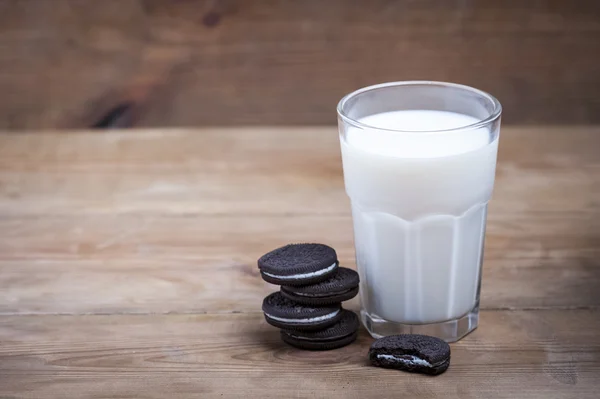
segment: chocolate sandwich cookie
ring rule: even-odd
[[[404,371],[421,373],[433,375],[441,374],[449,367],[450,359],[450,347],[445,341],[431,336],[406,334],[402,335],[388,336],[377,340],[373,343],[369,351],[369,359],[374,366],[399,369]]]
[[[291,286],[285,285],[281,287],[281,291],[282,295],[297,302],[310,305],[323,305],[346,301],[356,296],[359,290],[359,276],[356,271],[343,267],[339,267],[336,272],[326,280],[311,285],[299,286]]]
[[[293,346],[301,349],[318,350],[327,350],[339,348],[347,345],[356,340],[358,334],[359,324],[359,320],[356,314],[348,310],[342,310],[342,315],[339,321],[326,329],[315,331],[305,331],[281,330],[281,337],[283,341]]]
[[[320,244],[290,244],[274,250],[262,256],[258,261],[258,265],[262,278],[267,282],[280,285],[305,285],[314,283],[325,280],[338,269],[337,255],[334,249],[326,245]]]
[[[299,304],[282,296],[280,292],[276,292],[267,296],[263,301],[262,309],[264,313],[266,321],[273,326],[284,329],[299,330],[306,330],[304,331],[323,329],[335,324],[340,318],[342,314],[342,310],[339,303],[324,307],[317,307]]]

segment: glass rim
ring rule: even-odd
[[[454,83],[437,81],[417,80],[411,80],[409,81],[399,81],[382,83],[364,87],[354,91],[344,96],[337,104],[337,114],[344,122],[359,128],[402,133],[433,133],[452,132],[477,129],[481,128],[494,122],[501,117],[502,107],[499,101],[492,95],[482,90],[474,88],[470,86]],[[344,107],[349,100],[359,95],[367,92],[389,87],[410,86],[429,86],[450,87],[467,91],[474,93],[490,101],[493,105],[493,111],[488,117],[471,124],[454,128],[418,131],[414,130],[406,130],[387,128],[383,128],[363,123],[348,116],[344,111]]]

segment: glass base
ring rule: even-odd
[[[447,342],[454,342],[459,340],[477,328],[479,319],[479,307],[477,306],[465,315],[459,318],[437,323],[425,324],[406,324],[388,321],[383,319],[376,315],[370,314],[361,309],[361,317],[363,324],[372,337],[377,339],[385,336],[403,334],[419,334],[437,337]]]

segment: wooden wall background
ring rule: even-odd
[[[0,0],[0,129],[76,128],[98,126],[163,126],[335,124],[335,104],[342,95],[364,85],[393,80],[425,79],[453,81],[476,86],[497,95],[505,107],[504,123],[585,124],[600,123],[600,0],[246,0],[214,1],[192,0]]]

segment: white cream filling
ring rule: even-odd
[[[293,319],[277,317],[266,313],[264,314],[270,318],[277,321],[289,323],[309,323],[327,320],[332,318],[336,316],[340,311],[341,310],[336,310],[336,311],[327,315],[310,318],[302,319]]]
[[[391,355],[379,354],[377,356],[378,359],[382,359],[396,361],[408,365],[419,365],[428,367],[432,367],[431,363],[412,355],[408,355],[407,354],[408,358],[399,357]]]
[[[337,262],[332,265],[324,269],[314,272],[298,274],[286,276],[276,275],[263,271],[261,272],[270,277],[277,278],[283,280],[306,278],[322,275],[331,271],[337,266]]]
[[[334,293],[316,293],[312,294],[297,292],[293,292],[292,290],[292,294],[299,296],[308,297],[328,297],[334,295],[339,295],[344,294],[347,292],[351,291],[351,289],[340,292]]]
[[[336,336],[332,337],[318,338],[312,338],[299,336],[291,335],[289,335],[293,338],[306,341],[315,341],[322,342],[327,341],[336,340],[343,337]]]

